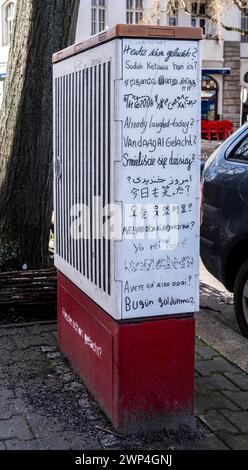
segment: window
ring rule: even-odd
[[[228,157],[230,159],[239,161],[243,161],[248,162],[248,136],[246,136],[234,149],[230,154]]]
[[[178,22],[178,1],[175,1],[175,6],[171,11],[168,18],[168,24],[171,26],[177,26]]]
[[[91,10],[91,34],[94,35],[104,30],[106,26],[106,0],[91,0],[91,5],[92,3]]]
[[[168,19],[168,24],[171,26],[177,26],[177,17],[175,16],[170,16]]]
[[[201,102],[202,105],[201,110],[201,118],[204,120],[213,121],[217,119],[217,115],[218,93],[218,85],[214,78],[210,76],[204,74],[202,77],[202,81]]]
[[[205,36],[206,32],[206,12],[207,8],[206,3],[202,2],[203,3],[197,2],[193,2],[191,8],[191,25],[194,27],[200,27],[203,29],[203,33]]]
[[[143,0],[126,0],[126,23],[129,24],[139,24],[142,20],[144,16],[144,9]]]
[[[10,44],[12,34],[13,30],[14,17],[15,13],[15,6],[14,2],[10,1],[8,1],[3,5],[2,10],[2,15],[3,23],[2,27],[3,33],[3,45],[6,46]]]
[[[242,9],[241,18],[241,29],[243,33],[241,33],[241,42],[244,43],[248,43],[248,35],[243,32],[248,30],[248,10],[247,8],[243,8],[245,9]]]

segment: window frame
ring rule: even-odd
[[[201,85],[201,102],[203,101],[202,94],[203,91],[211,91],[215,92],[214,105],[215,103],[214,114],[214,120],[217,120],[218,112],[218,103],[219,89],[219,85],[216,79],[210,75],[204,73],[202,74]],[[204,82],[208,82],[206,81],[213,82],[214,86],[215,87],[211,88],[206,86],[204,86]],[[203,112],[203,105],[202,107],[201,106]],[[200,118],[203,119],[203,117]]]
[[[191,26],[194,27],[200,27],[203,29],[203,33],[204,37],[209,38],[211,38],[215,36],[215,34],[211,32],[212,27],[212,23],[210,19],[206,17],[207,6],[207,2],[206,0],[202,0],[200,4],[196,3],[198,2],[193,2],[191,5]],[[197,13],[197,9],[199,5],[199,13]],[[196,10],[195,12],[195,8],[196,6]],[[195,24],[192,23],[194,22]]]
[[[248,8],[243,8],[241,11],[241,31],[245,30],[248,30]],[[247,44],[248,42],[248,35],[245,35],[241,33],[241,43],[243,43]],[[246,25],[243,24],[245,21]]]
[[[126,0],[126,24],[138,24],[143,20],[144,16],[144,0]],[[132,22],[128,21],[128,17],[132,18]],[[141,6],[139,6],[139,3],[141,3]]]
[[[107,0],[91,0],[91,34],[92,36],[97,34],[105,30],[106,28],[106,22],[107,4]]]
[[[178,12],[179,8],[178,1],[176,0],[175,3],[175,10],[173,7],[173,14],[169,15],[168,14],[167,20],[168,26],[172,26],[173,27],[178,26]],[[175,22],[174,23],[174,24],[171,23]]]
[[[226,151],[226,152],[225,156],[226,160],[231,161],[235,163],[246,164],[248,165],[248,158],[245,160],[241,158],[234,158],[233,156],[237,150],[243,143],[247,138],[248,140],[248,131],[246,128],[245,134],[241,139],[240,141],[235,144],[235,142],[231,145],[231,149],[230,146]],[[240,136],[236,138],[238,139]]]
[[[11,41],[11,37],[13,33],[13,29],[15,14],[15,8],[16,6],[14,1],[12,0],[7,0],[2,6],[2,45],[5,47],[9,46]],[[12,15],[13,16],[9,16],[9,8]]]
[[[174,16],[169,16],[168,19],[168,26],[174,26],[174,27],[178,25],[178,19],[177,15],[172,15]],[[174,21],[174,25],[173,23]]]

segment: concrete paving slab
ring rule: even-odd
[[[197,336],[209,344],[215,349],[219,351],[224,357],[235,364],[244,371],[248,373],[248,341],[237,332],[218,320],[213,314],[209,314],[209,311],[201,311],[196,318],[196,332]]]

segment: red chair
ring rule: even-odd
[[[208,128],[207,136],[208,140],[219,140],[221,139],[220,134],[221,136],[221,127],[219,121],[207,121],[207,130]]]
[[[223,128],[223,135],[224,139],[228,138],[229,136],[233,134],[234,130],[234,128],[233,123],[229,120],[224,120],[223,122],[222,120]]]
[[[225,129],[222,121],[214,121],[213,124],[212,129],[212,133],[213,137],[217,140],[223,140],[224,138],[224,131]]]
[[[201,135],[202,139],[213,140],[224,140],[230,136],[233,132],[234,130],[233,124],[232,122],[228,120],[220,121],[210,121],[202,120]]]
[[[201,123],[201,135],[202,139],[211,140],[211,133],[209,125],[209,121],[206,120],[202,120]]]

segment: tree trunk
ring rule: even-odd
[[[52,88],[52,54],[57,51],[66,47],[74,41],[76,20],[78,12],[79,0],[17,0],[15,23],[9,57],[8,68],[3,101],[0,116],[0,251],[12,252],[15,257],[14,268],[20,268],[24,263],[30,268],[46,267],[48,261],[48,248],[53,202],[52,194],[53,182],[53,137]]]

